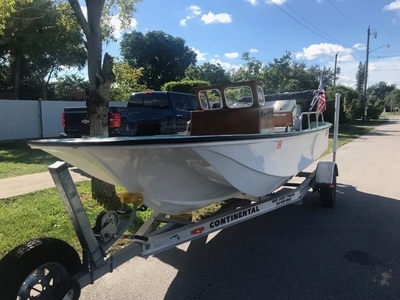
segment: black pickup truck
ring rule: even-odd
[[[139,136],[148,135],[171,134],[185,131],[187,123],[190,119],[190,111],[198,109],[198,106],[195,95],[175,92],[153,91],[155,92],[143,92],[133,93],[127,103],[127,107],[116,107],[114,106],[109,108],[109,136]],[[66,107],[62,115],[62,122],[64,129],[63,136],[76,137],[89,136],[90,132],[89,123],[86,107]]]

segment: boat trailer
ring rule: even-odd
[[[311,190],[320,194],[321,206],[330,208],[334,206],[336,197],[336,179],[338,172],[336,161],[340,94],[336,94],[333,155],[333,161],[320,161],[313,172],[301,172],[296,176],[304,179],[301,183],[289,183],[273,194],[262,197],[252,197],[245,195],[238,197],[236,204],[242,199],[250,200],[250,204],[239,207],[235,206],[228,211],[217,213],[203,220],[196,222],[175,216],[167,215],[155,212],[150,216],[135,234],[125,234],[135,220],[136,212],[144,208],[140,195],[135,195],[131,201],[133,205],[123,204],[121,210],[103,212],[99,214],[93,228],[90,223],[66,163],[57,162],[48,167],[82,248],[82,260],[72,247],[63,241],[52,238],[40,238],[29,241],[15,248],[0,261],[0,285],[2,289],[2,296],[6,299],[30,299],[38,295],[46,296],[50,299],[78,300],[82,289],[136,256],[147,257],[168,249],[256,217],[291,204],[301,204],[305,195]],[[127,239],[131,241],[129,245],[108,256],[106,252],[118,239]]]

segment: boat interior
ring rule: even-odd
[[[304,114],[308,114],[308,128],[311,128],[310,117],[310,112],[302,113],[300,105],[296,103],[296,99],[270,101],[266,102],[261,82],[255,81],[249,81],[247,82],[233,83],[194,88],[195,93],[200,109],[191,112],[191,120],[189,125],[190,135],[194,136],[201,135],[242,134],[270,133],[279,132],[298,131],[302,130],[302,120]]]

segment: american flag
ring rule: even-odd
[[[317,109],[318,113],[319,114],[326,110],[326,103],[325,86],[323,81],[323,77],[321,75],[321,78],[320,83],[318,88],[319,96]]]

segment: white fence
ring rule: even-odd
[[[7,140],[37,138],[58,137],[63,131],[61,118],[64,107],[73,106],[86,106],[85,102],[81,101],[50,101],[28,100],[0,100],[0,141]],[[113,106],[126,106],[127,102],[113,102],[108,105]]]

